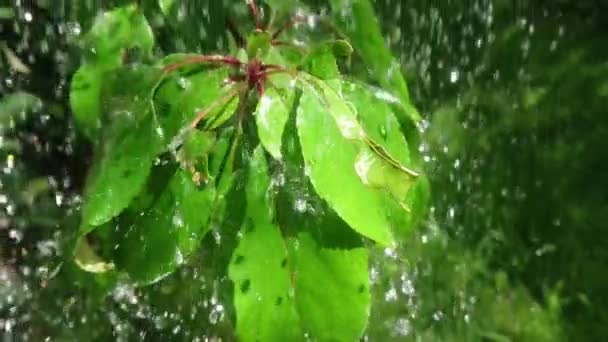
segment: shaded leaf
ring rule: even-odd
[[[70,92],[70,104],[76,127],[82,134],[92,140],[96,137],[101,125],[101,118],[102,114],[101,107],[101,93],[105,75],[108,71],[108,68],[99,66],[85,64],[79,68],[72,78]]]
[[[198,246],[202,238],[209,230],[208,224],[213,208],[213,202],[215,198],[215,190],[213,186],[207,186],[201,190],[196,186],[187,172],[182,170],[177,170],[150,208],[141,213],[137,213],[132,220],[127,219],[128,227],[119,227],[127,232],[117,241],[117,249],[115,253],[116,265],[127,272],[131,278],[139,284],[146,284],[153,283],[175,270]]]
[[[106,74],[123,65],[123,57],[126,49],[140,47],[147,56],[151,53],[154,43],[154,39],[151,29],[142,13],[134,6],[129,6],[116,9],[98,16],[93,25],[84,37],[84,48],[87,56],[86,63],[79,68],[72,78],[70,92],[70,103],[77,128],[87,137],[92,140],[98,138],[98,131],[101,125],[103,111],[101,102],[102,92]],[[126,86],[130,83],[122,83]]]
[[[168,135],[172,135],[183,127],[189,126],[200,112],[205,111],[201,125],[206,129],[214,129],[228,120],[235,111],[238,101],[235,86],[227,84],[229,68],[215,66],[207,64],[196,64],[183,67],[167,76],[159,86],[155,94],[156,111]],[[169,65],[180,62],[193,55],[176,54],[166,57],[163,63]]]
[[[31,94],[24,92],[16,92],[4,96],[0,101],[0,129],[3,129],[15,124],[15,123],[25,119],[25,115],[29,112],[39,110],[42,106],[42,101],[37,97]]]
[[[124,50],[130,48],[140,48],[145,55],[150,54],[154,44],[154,38],[152,30],[143,14],[135,5],[131,5],[100,14],[95,20],[91,28],[84,37],[84,49],[88,52],[87,56],[88,58],[87,62],[106,65],[117,66],[121,64]]]
[[[106,222],[120,213],[141,190],[145,183],[156,156],[164,149],[163,136],[159,134],[158,126],[151,112],[150,99],[151,94],[150,90],[156,81],[155,69],[144,68],[124,69],[121,73],[125,75],[130,74],[127,78],[139,82],[131,83],[130,91],[116,96],[108,95],[112,100],[107,111],[112,118],[112,125],[108,127],[102,144],[98,146],[96,163],[89,172],[85,189],[81,234],[85,234],[96,226]]]

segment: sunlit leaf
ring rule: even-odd
[[[366,248],[360,248],[345,250],[334,250],[322,248],[306,233],[298,234],[298,240],[293,248],[295,261],[295,278],[296,286],[295,290],[298,312],[304,326],[317,341],[356,341],[360,339],[366,327],[369,314],[370,298],[368,268],[368,253]]]
[[[262,148],[258,147],[254,153],[250,163],[247,190],[247,211],[245,224],[242,230],[243,236],[234,252],[229,268],[229,275],[235,286],[234,298],[237,315],[237,334],[242,341],[293,341],[302,340],[303,334],[301,330],[294,301],[292,279],[287,262],[287,248],[278,226],[274,223],[271,209],[272,202],[268,199],[270,180]]]
[[[316,191],[354,230],[367,237],[383,244],[389,244],[393,242],[390,225],[387,219],[384,207],[384,198],[382,193],[364,184],[356,173],[355,166],[357,156],[365,146],[363,130],[356,119],[356,115],[340,97],[326,85],[322,85],[326,91],[321,95],[314,87],[305,83],[297,112],[297,127],[307,172]]]
[[[336,79],[340,77],[340,73],[337,62],[337,58],[349,58],[353,51],[352,46],[347,41],[341,40],[336,40],[334,41],[327,41],[319,44],[313,47],[311,52],[305,57],[302,64],[308,68],[309,73],[321,79],[326,80]]]
[[[401,67],[397,60],[392,56],[391,52],[387,47],[371,2],[370,0],[330,0],[330,4],[336,24],[347,36],[355,51],[363,60],[373,76],[384,88],[396,94],[405,105],[409,105],[410,101],[407,84],[401,71]],[[408,111],[403,113],[405,117],[399,117],[399,121],[411,121],[418,122],[421,118],[414,108],[410,107]]]
[[[293,96],[286,98],[280,95],[276,89],[272,88],[268,88],[260,99],[255,113],[258,135],[263,146],[274,158],[281,159],[281,142],[284,128],[289,116],[293,101]]]
[[[357,116],[367,135],[369,147],[361,151],[357,158],[355,169],[365,184],[383,189],[392,194],[397,201],[406,206],[406,198],[411,187],[416,180],[419,173],[406,166],[411,164],[409,148],[391,104],[398,101],[389,94],[379,89],[357,83],[343,82],[341,87],[344,98],[352,104],[357,111]]]

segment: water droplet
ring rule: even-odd
[[[459,79],[460,75],[458,70],[454,70],[450,71],[450,82],[452,83],[456,83]]]
[[[175,257],[175,261],[177,265],[179,265],[183,264],[184,260],[184,256],[183,255],[179,249],[177,249],[176,252]]]
[[[385,294],[385,301],[390,302],[395,301],[398,299],[398,295],[396,290],[392,284],[391,287]]]
[[[383,125],[382,124],[379,128],[379,132],[382,138],[385,139],[386,139],[387,135],[387,131],[385,126]]]
[[[181,77],[177,79],[177,85],[178,85],[180,89],[184,90],[188,89],[191,85],[191,81],[184,77]]]
[[[296,199],[294,207],[295,207],[295,210],[301,213],[302,213],[306,212],[307,208],[307,204],[306,200],[302,198],[297,198],[299,199]]]
[[[175,213],[172,219],[172,221],[173,225],[177,228],[180,228],[184,226],[184,221],[182,216],[181,213],[177,212],[178,213]]]

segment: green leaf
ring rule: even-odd
[[[346,40],[334,40],[332,41],[327,41],[317,45],[312,50],[305,58],[302,64],[308,67],[309,73],[321,79],[326,80],[334,79],[340,77],[340,73],[336,59],[339,58],[349,58],[353,51],[352,47]]]
[[[84,136],[94,141],[99,137],[98,132],[101,126],[103,110],[101,102],[102,93],[106,79],[106,75],[123,64],[123,57],[126,49],[138,47],[143,50],[144,55],[150,55],[154,44],[154,40],[151,29],[142,13],[134,6],[129,6],[116,9],[98,16],[91,28],[83,38],[87,58],[85,64],[80,67],[72,78],[70,92],[70,102],[76,126]],[[129,85],[126,81],[123,85]]]
[[[215,190],[213,186],[207,186],[201,190],[196,186],[187,172],[179,169],[158,196],[151,207],[140,213],[134,214],[135,218],[127,221],[129,226],[119,228],[127,230],[118,241],[115,256],[115,262],[118,268],[125,270],[133,280],[139,284],[148,284],[153,283],[175,270],[199,245],[201,240],[209,230],[208,223],[212,213],[215,196]]]
[[[99,66],[85,64],[79,68],[72,78],[70,93],[70,104],[77,129],[88,138],[93,140],[97,137],[101,124],[101,117],[102,115],[100,98],[105,75],[108,71],[108,68]]]
[[[86,234],[96,226],[103,224],[119,214],[141,190],[145,183],[156,156],[164,149],[164,137],[160,134],[156,121],[151,112],[150,97],[152,88],[156,81],[158,75],[153,68],[127,68],[113,75],[118,80],[130,79],[129,88],[117,94],[108,94],[107,111],[112,123],[105,132],[102,143],[98,146],[95,164],[89,173],[85,190],[81,234]]]
[[[340,77],[340,72],[337,64],[336,59],[332,51],[331,47],[325,44],[321,47],[316,49],[309,55],[308,65],[309,73],[321,79],[326,80],[335,79]]]
[[[383,189],[391,193],[398,202],[405,207],[408,193],[418,174],[405,166],[411,164],[409,153],[408,144],[404,137],[399,123],[391,105],[397,105],[386,101],[396,102],[385,91],[361,84],[346,82],[342,82],[342,93],[345,100],[349,101],[357,110],[358,118],[367,135],[369,148],[362,150],[358,156],[355,165],[358,174],[366,185]]]
[[[229,68],[212,66],[208,64],[184,66],[167,77],[159,86],[155,95],[156,111],[161,121],[164,121],[163,127],[170,135],[183,127],[190,125],[199,113],[205,112],[202,122],[204,128],[210,130],[218,127],[231,117],[235,110],[238,103],[237,90],[234,85],[227,85]],[[164,64],[169,65],[181,62],[194,55],[178,54],[165,57]],[[170,118],[170,120],[163,119]]]
[[[245,223],[242,229],[243,235],[233,255],[229,268],[229,276],[235,286],[234,296],[237,315],[237,335],[241,341],[293,341],[304,340],[303,331],[309,332],[314,339],[324,341],[328,340],[351,341],[360,338],[366,326],[369,313],[369,285],[367,267],[367,251],[363,248],[344,250],[323,249],[306,233],[300,234],[297,239],[287,240],[275,222],[273,211],[274,205],[270,195],[270,180],[262,148],[258,147],[251,159],[246,194],[247,208]],[[349,306],[348,310],[343,309],[346,302]]]
[[[367,0],[331,0],[330,4],[337,26],[345,33],[357,54],[360,55],[373,76],[385,88],[396,94],[405,105],[410,103],[409,93],[406,82],[401,72],[400,64],[395,59],[386,45],[371,2]],[[401,120],[412,120],[416,122],[420,120],[419,114],[415,110],[409,112],[410,117],[398,118]]]
[[[11,19],[13,19],[15,16],[15,12],[13,8],[9,7],[0,7],[0,19],[6,20]]]
[[[84,48],[88,53],[88,62],[92,62],[105,65],[117,66],[121,64],[124,50],[130,48],[137,48],[141,49],[144,55],[150,55],[154,44],[154,38],[152,30],[142,12],[134,5],[130,5],[112,10],[99,15],[95,20],[93,25],[84,37]]]
[[[313,86],[303,81],[303,92],[297,112],[297,127],[305,163],[311,181],[316,191],[354,230],[367,237],[382,244],[387,245],[393,242],[390,225],[385,212],[385,194],[362,183],[355,169],[357,156],[366,146],[364,142],[365,134],[351,108],[328,86],[318,81],[322,94]]]
[[[255,115],[258,134],[260,140],[265,149],[277,160],[281,160],[281,147],[283,131],[289,116],[290,111],[293,104],[293,95],[288,98],[283,97],[275,88],[268,88],[260,99],[258,103]]]
[[[369,315],[370,300],[368,266],[368,253],[366,248],[360,248],[345,250],[334,250],[322,248],[306,233],[298,234],[298,239],[293,246],[295,262],[295,275],[296,283],[295,294],[299,314],[305,329],[311,333],[315,340],[324,341],[359,341],[366,327]]]
[[[258,147],[255,151],[250,163],[246,197],[247,203],[246,223],[242,230],[243,236],[234,252],[229,268],[229,276],[235,285],[234,298],[237,315],[237,335],[241,341],[301,341],[303,336],[296,311],[292,289],[291,276],[287,263],[287,249],[279,228],[273,223],[272,202],[268,199],[270,180],[262,148]]]
[[[272,36],[267,32],[261,32],[255,31],[248,36],[247,43],[247,54],[250,59],[264,57],[268,52],[271,47]]]
[[[300,0],[264,0],[265,3],[269,5],[272,9],[280,14],[287,14],[291,13],[294,9],[299,7],[302,5]]]
[[[134,125],[130,127],[122,127],[112,134],[104,143],[100,160],[95,164],[88,177],[85,193],[83,212],[83,227],[80,232],[85,234],[96,226],[106,222],[120,213],[139,192],[145,183],[157,154],[162,150],[162,141],[151,118],[148,118],[138,125]]]
[[[170,13],[172,8],[175,5],[175,1],[177,0],[158,0],[159,6],[161,10],[164,15],[168,15]]]
[[[407,142],[401,130],[397,115],[393,109],[392,105],[398,105],[398,99],[394,98],[391,94],[379,88],[356,82],[350,82],[342,81],[342,96],[356,108],[358,120],[369,138],[380,145],[401,164],[406,165],[410,165],[410,154]]]

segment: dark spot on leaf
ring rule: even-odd
[[[245,227],[246,232],[253,232],[254,230],[254,225],[253,220],[249,218],[246,222],[246,229]]]
[[[275,305],[278,306],[280,306],[282,303],[283,298],[281,297],[277,297],[276,302],[275,300]]]
[[[366,287],[364,286],[366,285],[361,284],[358,289],[358,290],[359,293],[363,293],[364,292]]]
[[[240,255],[237,255],[235,258],[234,264],[236,265],[241,264],[244,260],[244,256]]]
[[[287,260],[288,259],[284,258],[281,263],[281,267],[284,268],[285,268],[287,264]]]
[[[85,91],[91,88],[91,84],[80,77],[75,77],[72,84],[73,91]]]
[[[132,170],[128,169],[124,170],[123,171],[122,176],[125,178],[127,178],[131,176],[132,174]]]
[[[247,293],[250,287],[250,281],[251,280],[247,279],[243,281],[240,286],[240,289],[243,294]]]

